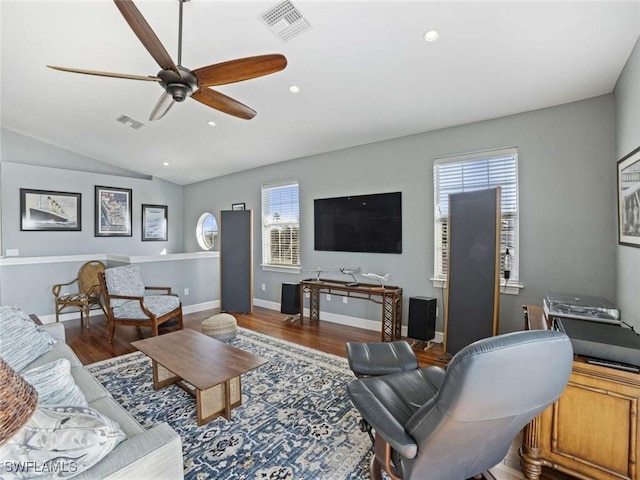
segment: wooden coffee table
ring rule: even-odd
[[[231,420],[231,410],[242,403],[240,375],[269,362],[267,360],[190,329],[185,329],[133,342],[132,345],[152,359],[154,389],[158,390],[172,384],[178,385],[196,398],[198,426],[203,425],[222,414],[227,420]]]

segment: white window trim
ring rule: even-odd
[[[262,243],[262,262],[260,265],[262,270],[266,271],[293,274],[299,275],[302,271],[300,253],[301,246],[300,239],[300,230],[298,233],[298,247],[299,265],[290,265],[270,264],[265,262],[265,251],[266,247],[264,211],[264,190],[266,189],[297,184],[298,188],[298,207],[300,207],[299,201],[300,182],[296,179],[289,179],[280,181],[262,184],[261,191],[261,217],[260,219]],[[300,221],[298,218],[298,229],[300,229]]]
[[[520,209],[519,202],[520,198],[519,185],[519,165],[518,150],[516,146],[497,149],[491,149],[468,153],[451,155],[435,158],[433,164],[442,164],[456,162],[463,162],[471,160],[481,160],[484,158],[492,158],[502,156],[515,155],[518,160],[518,166],[516,187],[517,195],[518,229],[515,236],[514,243],[515,249],[518,253],[518,273],[520,276],[520,252],[519,245],[520,223]],[[517,282],[511,279],[506,283],[504,278],[500,278],[500,293],[510,295],[519,295],[520,291],[524,286],[520,281],[519,277]],[[436,233],[436,218],[434,212],[434,271],[439,260],[438,255]],[[433,276],[430,279],[434,288],[446,288],[446,279]],[[434,187],[434,195],[436,193]]]

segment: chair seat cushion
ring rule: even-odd
[[[212,316],[202,322],[201,329],[203,334],[210,336],[219,340],[227,340],[235,337],[237,333],[237,322],[234,316],[226,313],[221,313]]]
[[[79,293],[75,293],[71,294],[66,294],[58,298],[58,302],[87,302],[89,298],[87,295]]]
[[[171,295],[150,295],[144,297],[144,304],[146,308],[158,317],[162,316],[178,308],[180,304],[179,298]],[[121,305],[113,307],[114,318],[148,320],[149,318],[141,309],[139,301],[135,300],[126,300]]]

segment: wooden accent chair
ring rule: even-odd
[[[99,261],[90,261],[81,266],[78,273],[78,277],[69,282],[61,284],[57,284],[52,287],[52,292],[55,298],[55,305],[56,321],[59,322],[59,314],[64,310],[68,308],[78,309],[80,312],[81,322],[89,329],[89,311],[96,309],[101,309],[106,315],[100,296],[101,288],[100,290],[99,274],[105,270],[105,265]],[[77,292],[69,292],[71,285],[76,285]],[[84,318],[85,314],[87,319],[85,324]]]
[[[158,326],[172,319],[177,319],[179,328],[183,328],[182,306],[179,297],[171,292],[171,287],[153,287],[144,285],[140,269],[136,264],[106,269],[100,276],[101,291],[105,301],[106,315],[108,320],[109,344],[113,340],[116,325],[143,327],[150,327],[153,336],[158,336]],[[145,294],[146,291],[165,291],[165,294]]]

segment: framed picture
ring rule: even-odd
[[[233,204],[232,205],[232,210],[245,210],[245,203],[235,203]]]
[[[640,146],[617,162],[618,206],[619,244],[636,247],[640,247]]]
[[[132,190],[130,189],[99,186],[95,186],[95,237],[101,237],[124,236],[132,236]]]
[[[81,193],[75,193],[26,189],[20,188],[20,210],[21,216],[20,231],[81,231]]]
[[[154,205],[142,204],[142,241],[167,241],[168,237],[167,229],[168,227],[168,213],[167,215],[168,207],[163,205]]]

